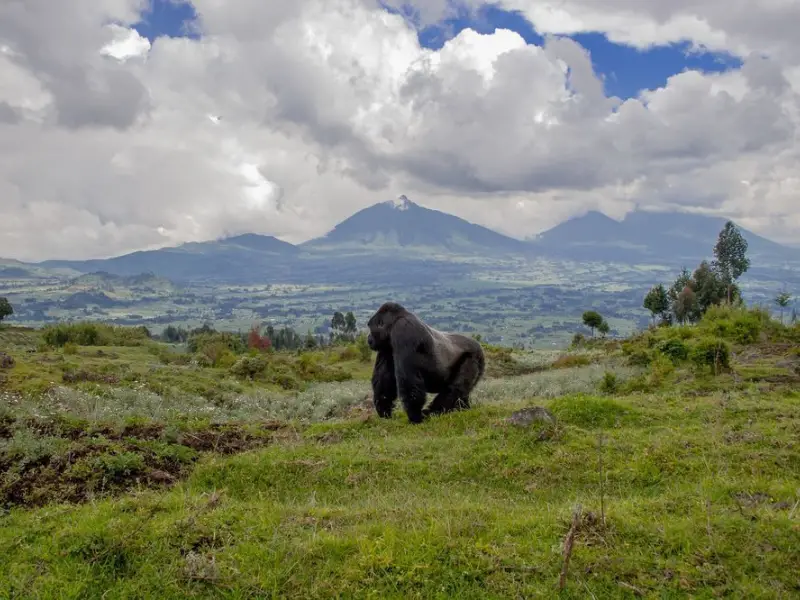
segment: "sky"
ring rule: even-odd
[[[619,219],[633,209],[700,212],[732,218],[742,226],[778,241],[795,242],[800,228],[800,50],[800,0],[670,0],[501,0],[489,5],[476,0],[150,0],[4,0],[0,12],[0,257],[27,260],[96,258],[250,232],[271,235],[296,243],[321,235],[359,209],[404,194],[418,204],[445,211],[521,239],[594,209]]]

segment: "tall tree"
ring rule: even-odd
[[[591,329],[592,335],[594,338],[594,330],[600,326],[604,320],[602,316],[598,312],[594,311],[585,311],[582,316],[583,323]]]
[[[679,323],[684,324],[688,321],[693,321],[694,317],[697,313],[696,306],[696,296],[690,285],[686,285],[676,299],[673,305],[673,312]]]
[[[0,297],[0,323],[7,317],[13,315],[14,311],[12,306],[9,302],[6,297]]]
[[[346,324],[344,315],[339,311],[335,311],[333,316],[331,322],[330,326],[332,331],[331,336],[332,339],[340,339],[345,330]]]
[[[738,295],[738,289],[734,283],[727,284],[720,274],[706,261],[702,261],[694,273],[692,279],[692,288],[696,296],[696,309],[698,313],[697,317],[705,313],[711,306],[720,304],[726,299],[726,294],[730,294],[729,298]]]
[[[349,311],[345,316],[345,323],[344,330],[349,340],[354,340],[357,330],[357,322],[355,317],[352,311]]]
[[[670,304],[667,293],[663,285],[659,284],[651,289],[645,297],[643,305],[646,309],[650,311],[653,319],[653,324],[655,324],[656,316],[665,314],[669,310]]]
[[[748,247],[748,243],[743,237],[732,221],[728,221],[718,236],[718,240],[714,248],[715,259],[713,265],[714,269],[719,273],[726,287],[728,304],[732,303],[733,287],[738,278],[750,268],[750,261],[746,255]]]
[[[598,332],[604,337],[610,332],[610,326],[607,321],[603,320],[597,328]]]
[[[783,317],[784,309],[790,304],[792,296],[787,292],[783,291],[775,297],[774,301],[780,308],[780,316],[781,324],[783,324]]]

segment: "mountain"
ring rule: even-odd
[[[358,212],[338,225],[326,235],[301,244],[303,248],[318,250],[335,250],[344,251],[361,250],[370,252],[402,249],[420,253],[487,254],[523,253],[528,249],[525,243],[449,214],[417,205],[404,195],[396,199],[373,205]]]
[[[175,281],[195,280],[210,277],[233,280],[248,279],[247,270],[255,277],[265,269],[274,270],[301,252],[296,246],[273,237],[254,234],[245,234],[213,241],[184,243],[180,246],[147,251],[140,251],[113,258],[81,261],[44,261],[39,266],[50,268],[70,268],[83,273],[102,272],[120,276],[132,276],[150,272]]]
[[[694,264],[705,258],[712,259],[714,244],[727,219],[696,214],[637,211],[631,212],[620,222],[599,212],[593,211],[562,223],[530,240],[530,246],[540,253],[563,258],[588,261],[635,263],[643,262],[680,263]],[[779,262],[800,260],[800,251],[777,243],[737,226],[741,234],[748,241],[748,256],[756,262],[762,261]]]

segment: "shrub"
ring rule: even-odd
[[[230,368],[230,372],[235,376],[240,378],[253,380],[256,377],[266,371],[268,364],[266,357],[262,355],[244,356],[239,358]]]
[[[606,371],[599,385],[600,391],[604,393],[610,394],[614,394],[618,389],[618,380],[616,375],[614,372]]]
[[[588,356],[580,355],[563,355],[554,361],[552,365],[552,369],[565,369],[589,365],[592,361]]]
[[[78,353],[78,345],[72,342],[67,342],[63,348],[63,353],[67,355],[74,355]]]
[[[725,306],[712,306],[706,312],[700,324],[703,330],[714,336],[734,341],[739,344],[751,344],[757,342],[764,327],[770,320],[768,314],[760,309],[744,309]]]
[[[669,375],[673,373],[675,367],[672,360],[664,354],[657,354],[650,363],[650,371],[648,381],[649,386],[652,388],[661,386]]]
[[[674,363],[678,363],[687,359],[689,354],[688,346],[680,339],[673,338],[671,339],[664,340],[657,345],[658,352],[670,359]]]
[[[367,334],[360,334],[356,340],[356,346],[360,360],[363,362],[369,362],[372,356],[372,352],[367,342]]]
[[[731,351],[729,343],[718,337],[704,337],[694,342],[690,351],[690,359],[700,368],[707,367],[711,367],[713,373],[717,374],[730,368],[730,357]]]
[[[53,347],[62,347],[69,343],[81,346],[138,346],[143,345],[150,341],[149,331],[144,327],[125,327],[96,323],[85,323],[62,323],[55,325],[48,325],[42,329],[43,339],[46,345]]]
[[[235,354],[243,354],[247,348],[244,340],[241,335],[228,332],[208,332],[204,331],[191,335],[187,342],[188,350],[192,353],[202,352],[204,347],[210,345],[221,344],[225,346]]]

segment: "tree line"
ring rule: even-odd
[[[730,305],[741,304],[743,301],[738,279],[750,269],[751,261],[747,256],[748,244],[732,221],[728,221],[720,232],[713,250],[713,261],[703,260],[692,273],[684,267],[678,277],[669,287],[659,284],[651,288],[644,298],[643,305],[651,314],[653,325],[669,326],[676,322],[682,325],[697,323],[711,306],[717,306],[725,303]],[[787,307],[791,300],[791,295],[784,291],[775,298],[775,302],[781,309],[781,321],[783,321],[783,309]]]

